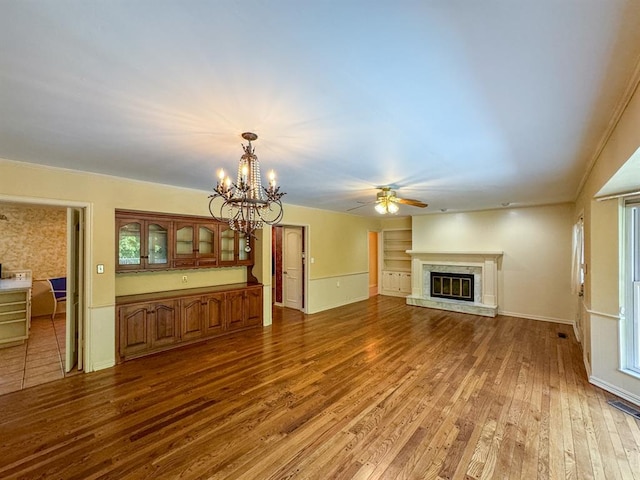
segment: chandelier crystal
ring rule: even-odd
[[[242,133],[242,138],[248,141],[248,145],[242,145],[244,152],[239,162],[236,183],[232,182],[222,169],[218,171],[218,181],[213,194],[209,196],[209,210],[213,218],[219,221],[228,221],[230,229],[243,233],[249,237],[255,237],[255,230],[262,228],[264,224],[273,225],[278,223],[283,217],[283,210],[281,199],[285,193],[280,191],[280,187],[276,185],[275,174],[272,170],[269,175],[269,184],[268,189],[262,186],[259,162],[251,142],[257,140],[257,135],[250,132]],[[244,250],[250,251],[249,242]]]

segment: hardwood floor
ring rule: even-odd
[[[0,478],[84,479],[177,478],[283,479],[288,478],[343,479],[465,478],[538,479],[640,478],[640,422],[607,405],[609,394],[587,383],[579,347],[570,326],[507,317],[487,318],[405,306],[402,298],[374,297],[366,301],[310,316],[277,309],[273,327],[248,331],[127,363],[104,371],[75,376],[0,397]]]

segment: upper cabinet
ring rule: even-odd
[[[170,266],[171,258],[171,243],[172,229],[171,222],[166,220],[140,217],[124,217],[116,219],[117,235],[117,271],[133,271],[142,270],[165,269]]]
[[[181,216],[143,212],[124,211],[116,210],[116,231],[117,245],[116,272],[147,271],[161,269],[207,268],[228,266],[253,265],[253,240],[229,228],[228,224],[215,221],[210,218]]]
[[[251,238],[247,238],[245,234],[234,231],[226,224],[220,224],[219,245],[219,249],[220,255],[218,263],[220,266],[237,265],[249,265],[253,264],[253,242]],[[249,246],[249,251],[246,250]]]
[[[174,222],[175,254],[175,258],[172,265],[177,268],[200,267],[217,266],[217,244],[219,232],[219,224],[210,220],[205,221]]]

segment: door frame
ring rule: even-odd
[[[376,258],[376,269],[377,281],[376,285],[377,289],[376,295],[380,295],[381,291],[382,268],[381,263],[382,254],[381,243],[381,232],[378,230],[368,230],[367,241],[368,259],[370,260],[372,252],[370,248],[369,235],[374,233],[376,237],[376,243],[377,247],[375,252]]]
[[[87,372],[86,366],[91,365],[91,323],[89,320],[90,305],[89,300],[91,298],[92,286],[91,268],[92,248],[91,240],[92,236],[93,212],[91,203],[66,200],[61,200],[37,197],[30,197],[0,194],[0,202],[36,206],[54,206],[68,208],[76,208],[84,210],[84,231],[85,245],[83,257],[84,270],[83,283],[84,283],[81,316],[78,321],[82,323],[82,330],[84,334],[83,363]]]
[[[303,287],[302,300],[302,308],[300,311],[304,313],[308,313],[309,295],[309,265],[311,264],[310,260],[312,257],[310,253],[310,224],[288,222],[286,223],[282,223],[273,226],[286,228],[287,227],[291,227],[302,228],[302,243],[304,255],[302,263],[303,273],[302,283]],[[272,268],[275,272],[275,260],[274,256],[275,252],[275,245],[271,255],[271,262]],[[273,306],[284,307],[284,303],[279,304],[274,301]]]

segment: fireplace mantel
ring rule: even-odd
[[[407,304],[418,306],[470,313],[494,317],[498,310],[498,271],[500,260],[503,255],[503,251],[435,251],[407,250],[412,259],[412,293],[407,299]],[[442,268],[454,271],[461,269],[465,269],[475,272],[476,284],[479,291],[473,303],[442,299],[431,297],[429,293],[425,291],[425,279],[426,273]]]

